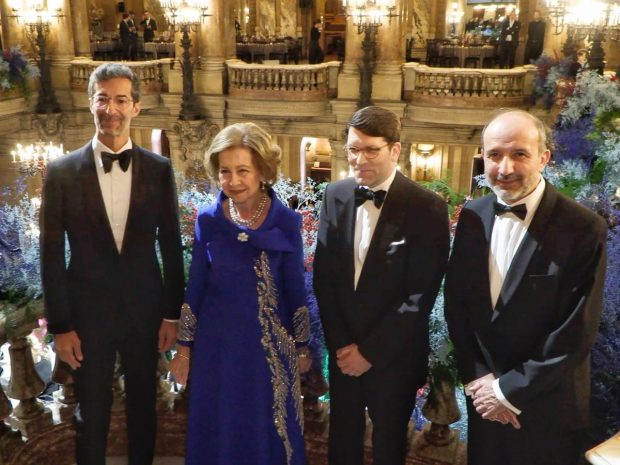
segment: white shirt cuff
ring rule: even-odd
[[[492,384],[492,387],[495,395],[500,402],[510,410],[517,415],[521,415],[522,411],[518,409],[509,402],[503,394],[499,385],[499,379],[495,379]]]
[[[177,319],[165,319],[164,317],[163,321],[174,323],[178,323],[179,320]]]

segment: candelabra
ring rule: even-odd
[[[183,33],[180,44],[183,49],[182,59],[180,61],[183,78],[183,90],[181,108],[179,119],[187,121],[198,120],[202,117],[200,109],[194,94],[193,65],[191,56],[189,50],[192,44],[189,33],[193,31],[197,31],[199,26],[205,17],[209,16],[206,12],[208,8],[208,0],[160,0],[160,4],[164,9],[167,19],[173,31]]]
[[[343,0],[343,6],[351,12],[347,15],[353,18],[353,23],[357,28],[358,34],[365,34],[361,44],[363,52],[362,63],[360,67],[360,82],[358,107],[362,108],[372,104],[371,98],[372,90],[372,78],[376,54],[377,34],[378,28],[382,25],[386,18],[391,22],[391,18],[399,16],[394,13],[396,8],[393,0]]]
[[[26,27],[29,34],[34,40],[38,54],[38,65],[40,72],[40,89],[36,109],[37,113],[42,114],[56,113],[60,112],[60,107],[57,101],[52,84],[50,63],[47,56],[47,35],[50,31],[50,27],[52,20],[64,17],[61,8],[50,5],[51,1],[41,0],[30,0],[24,5],[22,1],[22,7],[12,7],[13,17],[17,18],[18,22],[22,22]]]
[[[12,162],[17,165],[20,172],[31,175],[39,173],[45,173],[48,162],[65,154],[63,143],[58,146],[51,142],[45,143],[41,141],[26,146],[17,143],[15,149],[10,152],[12,157]]]
[[[605,66],[605,54],[601,43],[608,39],[616,41],[620,40],[620,0],[609,0],[590,2],[582,0],[575,1],[565,0],[547,0],[547,6],[554,29],[555,34],[561,34],[566,26],[567,32],[567,40],[563,50],[564,55],[574,54],[576,47],[575,42],[582,40],[586,37],[590,37],[592,42],[589,53],[588,62],[590,68],[602,74]]]

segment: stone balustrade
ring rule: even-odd
[[[535,67],[529,66],[507,69],[434,68],[416,63],[407,63],[403,65],[404,83],[404,99],[411,104],[417,105],[439,107],[488,107],[493,108],[521,106],[528,101],[532,93],[535,71]]]
[[[248,64],[238,60],[231,60],[227,62],[228,72],[228,88],[230,97],[235,98],[266,100],[309,101],[322,101],[328,99],[329,91],[335,89],[333,74],[330,69],[338,69],[339,62],[324,63],[312,65]],[[337,82],[337,73],[335,81]]]
[[[141,107],[144,109],[154,108],[160,106],[160,93],[167,88],[167,72],[173,59],[164,59],[147,61],[127,62],[122,62],[133,70],[140,79],[141,87]],[[87,59],[76,59],[71,61],[71,91],[74,107],[81,108],[88,108],[88,101],[87,90],[89,78],[94,69],[103,63]]]

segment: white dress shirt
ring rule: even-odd
[[[504,281],[514,257],[529,227],[543,196],[545,185],[544,177],[532,192],[517,204],[526,204],[527,214],[523,221],[512,213],[508,213],[496,216],[492,231],[489,262],[490,289],[493,306],[495,310]],[[518,415],[522,412],[512,405],[504,396],[499,386],[499,379],[494,379],[493,384],[493,389],[496,396],[501,403]],[[498,203],[505,204],[502,200],[498,198]]]
[[[127,171],[123,171],[120,167],[119,162],[114,160],[111,171],[105,174],[101,156],[102,152],[119,153],[127,149],[132,149],[132,143],[131,139],[117,152],[110,149],[95,137],[92,142],[92,147],[94,152],[95,164],[100,187],[107,215],[118,252],[121,252],[129,210],[131,194],[132,178],[131,161]]]
[[[354,283],[356,289],[366,257],[382,208],[377,208],[372,201],[367,201],[357,208],[354,237],[354,266],[355,270]],[[396,168],[385,181],[370,189],[373,191],[386,190],[386,198],[389,193],[389,189],[393,181],[396,174]]]

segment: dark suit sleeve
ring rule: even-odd
[[[467,259],[473,252],[467,238],[472,232],[468,221],[471,215],[469,209],[463,209],[458,223],[452,251],[447,271],[444,289],[444,314],[447,324],[451,341],[453,342],[460,376],[462,381],[466,383],[485,375],[492,371],[487,365],[481,352],[475,335],[469,320],[469,314],[465,301],[467,294],[472,290],[466,288],[468,284],[467,276],[471,274],[480,275],[479,266],[472,265],[472,261]],[[488,266],[484,259],[477,262],[480,266]],[[481,257],[472,257],[477,261]]]
[[[449,252],[449,232],[447,206],[438,196],[422,208],[418,205],[417,209],[410,212],[419,221],[423,217],[423,234],[415,234],[415,242],[410,245],[407,269],[406,287],[403,291],[404,298],[389,311],[369,336],[359,343],[359,351],[374,367],[380,369],[386,366],[406,347],[410,346],[412,337],[416,336],[416,331],[420,326],[427,327],[428,319],[438,293],[444,274]]]
[[[178,206],[175,182],[171,164],[168,160],[161,182],[162,192],[158,233],[158,240],[162,256],[164,288],[163,303],[164,319],[178,319],[183,301],[184,285],[184,275]]]
[[[545,336],[527,361],[519,364],[499,377],[499,384],[503,394],[513,405],[522,410],[526,409],[528,403],[565,379],[565,374],[583,361],[589,354],[595,338],[601,316],[606,263],[606,247],[607,227],[602,218],[597,217],[595,222],[587,227],[567,265],[558,289],[558,317],[555,324]]]
[[[343,315],[344,309],[340,308],[337,299],[338,292],[335,287],[339,281],[333,274],[336,269],[333,263],[335,256],[335,249],[338,245],[331,242],[336,238],[332,237],[336,212],[332,212],[328,206],[330,202],[331,187],[329,184],[325,191],[320,214],[320,220],[313,269],[313,287],[318,303],[320,316],[328,347],[332,352],[352,343],[353,339]]]
[[[63,217],[63,203],[62,172],[57,164],[50,163],[44,182],[40,215],[40,232],[41,274],[48,328],[50,332],[56,334],[73,331],[67,287],[67,271],[65,255],[65,231]]]

